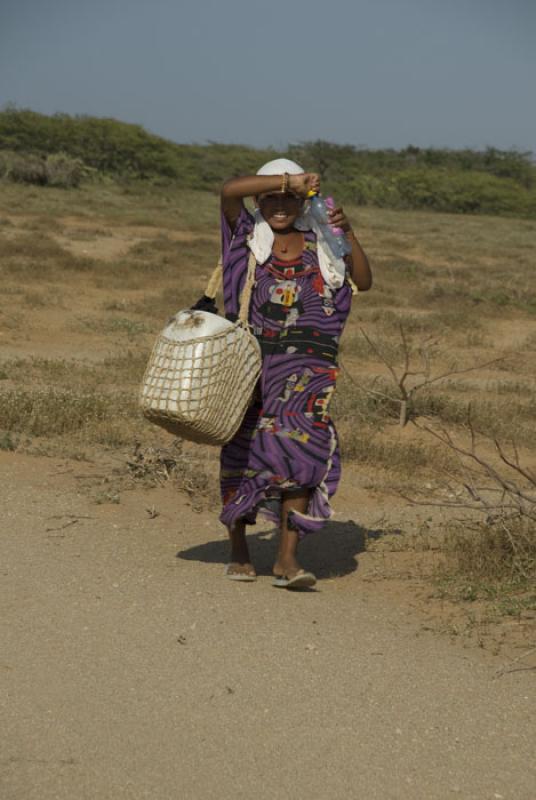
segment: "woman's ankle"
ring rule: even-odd
[[[231,548],[230,559],[232,563],[243,564],[252,564],[251,559],[247,547],[246,550]]]
[[[233,528],[229,528],[228,531],[231,547],[231,558],[232,562],[242,564],[251,563],[247,541],[245,533],[245,526],[241,525]]]
[[[297,559],[296,554],[290,554],[278,553],[273,568],[274,574],[285,574],[297,572],[301,569],[301,566]]]

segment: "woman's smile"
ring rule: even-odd
[[[264,217],[272,227],[276,227],[279,230],[283,228],[291,227],[302,211],[303,199],[291,193],[267,193],[267,194],[259,196],[258,201],[261,212]]]

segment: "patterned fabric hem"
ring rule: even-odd
[[[238,502],[231,500],[224,508],[220,516],[220,521],[228,527],[232,527],[240,520],[244,520],[247,525],[255,524],[258,514],[280,525],[280,518],[281,495],[286,489],[277,490],[273,487],[262,486],[258,488],[250,494],[240,496]],[[300,541],[309,533],[320,530],[333,515],[329,500],[329,495],[326,480],[333,466],[333,457],[337,444],[336,436],[332,430],[330,454],[326,467],[324,478],[318,486],[309,487],[311,494],[306,512],[290,511],[288,515],[289,525],[297,531]]]
[[[263,489],[248,498],[252,501],[246,509],[242,503],[232,510],[228,507],[223,510],[220,516],[220,521],[228,527],[232,527],[240,520],[244,520],[247,525],[254,525],[258,515],[280,525],[281,516],[280,512],[281,498],[273,495],[269,497],[267,489]],[[300,540],[310,533],[320,530],[331,517],[333,513],[326,493],[319,487],[313,487],[311,491],[311,496],[306,513],[291,510],[288,515],[289,524],[298,534]],[[269,505],[264,505],[264,501],[269,501]]]
[[[332,429],[330,452],[324,477],[322,481],[312,494],[310,500],[306,514],[296,511],[290,511],[288,515],[289,519],[289,524],[297,530],[300,539],[304,537],[307,533],[316,531],[321,529],[327,520],[332,517],[333,511],[330,505],[328,489],[325,481],[331,470],[333,465],[333,458],[337,444],[336,438]]]

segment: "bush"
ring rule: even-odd
[[[83,178],[87,176],[87,169],[82,161],[77,158],[72,158],[64,153],[60,153],[47,156],[45,163],[46,184],[52,186],[64,188],[74,188],[79,186]]]
[[[34,155],[21,155],[15,154],[8,160],[7,173],[7,177],[14,182],[41,185],[45,185],[47,181],[45,163],[44,159]]]
[[[507,214],[536,217],[536,169],[529,153],[488,148],[482,151],[408,147],[402,150],[372,150],[318,140],[290,145],[284,155],[299,161],[306,170],[320,172],[325,192],[335,194],[340,201],[391,208],[410,208],[459,213]],[[60,114],[48,116],[29,111],[9,108],[0,113],[0,150],[11,151],[13,166],[9,176],[18,181],[69,187],[78,185],[87,167],[117,178],[150,180],[157,183],[174,182],[183,188],[217,191],[226,178],[255,172],[261,164],[277,155],[272,150],[225,144],[192,145],[178,144],[149,133],[139,126],[108,119]],[[6,175],[5,159],[0,158],[0,175]]]
[[[7,176],[10,164],[10,158],[8,152],[4,151],[0,151],[0,180],[6,178]]]
[[[29,154],[4,151],[0,153],[0,178],[8,179],[14,182],[44,186],[50,186],[62,188],[75,188],[79,186],[83,179],[87,178],[90,172],[81,159],[71,157],[64,153],[53,154],[45,157]]]

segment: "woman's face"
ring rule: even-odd
[[[262,215],[274,231],[283,231],[287,229],[292,228],[295,222],[301,214],[303,206],[303,199],[291,192],[275,192],[261,195],[257,198],[258,205]]]

